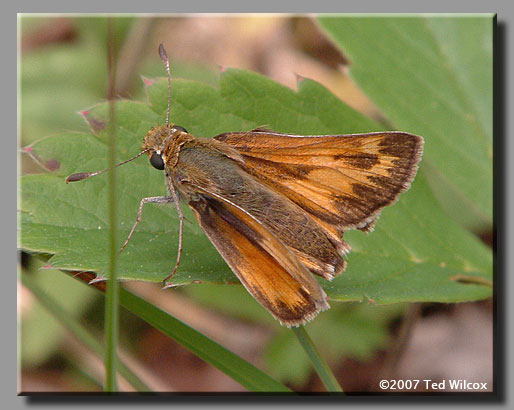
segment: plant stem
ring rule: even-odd
[[[311,339],[303,326],[293,327],[292,329],[301,345],[310,359],[313,365],[315,370],[323,383],[329,392],[344,392],[331,371],[328,365],[319,353]]]
[[[117,281],[117,253],[116,222],[116,178],[115,165],[116,161],[115,152],[115,109],[114,104],[115,88],[115,65],[112,23],[108,18],[107,26],[108,48],[109,88],[108,92],[109,106],[109,165],[110,169],[109,176],[109,219],[110,223],[109,264],[109,278],[106,295],[105,318],[105,338],[106,348],[105,361],[106,373],[104,390],[108,392],[117,392],[116,372],[117,362],[117,351],[119,324],[118,318],[119,314],[119,308],[118,304],[119,294],[119,285]]]

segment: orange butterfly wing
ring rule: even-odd
[[[383,208],[395,202],[399,194],[407,190],[415,176],[423,149],[423,138],[403,132],[382,132],[362,134],[319,136],[300,136],[276,133],[268,130],[257,129],[249,132],[237,132],[218,135],[215,139],[229,145],[240,153],[244,161],[243,167],[246,171],[293,201],[305,210],[318,222],[332,242],[340,249],[350,249],[340,238],[347,229],[358,229],[370,231]]]
[[[321,311],[329,308],[324,291],[308,270],[304,267],[287,247],[260,222],[244,210],[217,194],[210,193],[200,186],[194,185],[195,189],[203,193],[198,200],[188,202],[198,222],[218,251],[249,292],[285,326],[295,326],[303,324],[314,317]]]

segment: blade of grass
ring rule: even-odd
[[[110,170],[109,175],[109,259],[109,277],[106,295],[105,316],[105,340],[106,346],[105,365],[106,373],[104,390],[108,392],[116,392],[117,388],[116,373],[117,351],[119,324],[119,308],[118,304],[119,294],[119,285],[117,279],[117,240],[116,217],[117,213],[116,188],[116,172],[115,165],[116,161],[115,108],[114,104],[115,90],[115,64],[112,21],[108,18],[107,23],[107,37],[108,45],[107,50],[109,82],[108,98],[109,102],[109,166]]]
[[[38,286],[36,282],[31,280],[24,274],[20,274],[21,283],[29,290],[43,307],[64,327],[90,350],[99,357],[104,359],[104,350],[102,345],[88,330],[78,323],[76,319],[65,311],[54,298],[52,298]],[[126,365],[119,360],[117,364],[117,369],[120,375],[124,378],[137,390],[143,392],[148,392],[152,390]]]
[[[329,392],[344,392],[331,371],[328,365],[319,353],[311,339],[303,326],[291,328],[296,336],[298,340],[313,364],[315,370],[323,383]]]
[[[290,389],[278,382],[268,375],[217,343],[160,309],[126,290],[121,287],[120,292],[120,305],[135,314],[148,323],[185,347],[197,356],[220,370],[249,390],[256,392],[292,392]]]

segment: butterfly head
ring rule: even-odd
[[[176,143],[188,135],[187,131],[183,127],[172,124],[166,126],[159,125],[152,128],[145,136],[142,143],[141,150],[149,156],[151,165],[156,169],[163,170],[170,157],[174,156]]]

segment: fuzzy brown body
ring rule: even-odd
[[[156,126],[146,134],[142,147],[150,157],[158,155],[163,159],[169,193],[175,193],[191,207],[198,222],[227,263],[252,295],[282,323],[289,326],[302,324],[329,307],[324,292],[312,273],[330,280],[343,271],[346,264],[342,257],[351,248],[342,239],[343,232],[350,228],[371,231],[382,208],[396,200],[397,196],[408,188],[416,172],[422,151],[422,138],[404,133],[380,133],[349,135],[300,137],[259,129],[248,132],[222,134],[212,139],[195,138],[179,127],[170,126]]]

